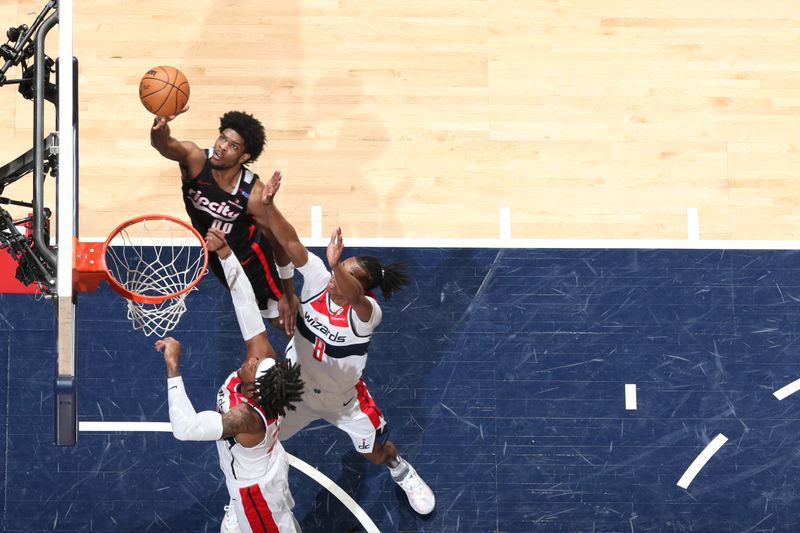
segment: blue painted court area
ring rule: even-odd
[[[408,263],[415,282],[384,304],[384,321],[371,346],[366,382],[392,427],[392,440],[437,493],[437,508],[430,517],[417,517],[382,467],[372,466],[353,451],[347,436],[318,423],[285,443],[288,451],[323,472],[354,497],[382,531],[479,532],[798,531],[800,483],[800,392],[779,402],[772,393],[800,376],[800,253],[779,251],[375,249],[361,251]],[[227,498],[213,443],[180,443],[168,433],[81,433],[76,448],[56,448],[53,443],[54,326],[52,304],[28,296],[0,295],[0,343],[7,362],[0,366],[5,434],[1,527],[6,531],[181,531],[217,531]],[[95,293],[81,295],[79,307],[79,417],[81,421],[168,421],[164,365],[149,339],[131,330],[122,301],[105,286]],[[242,343],[227,293],[209,276],[188,299],[190,309],[173,335],[184,344],[183,369],[189,395],[198,410],[212,408],[217,387],[240,360]],[[314,481],[294,469],[290,473],[297,517],[306,532],[362,531],[351,512]],[[699,470],[687,490],[675,485],[706,445],[720,433],[729,439]],[[625,410],[625,384],[636,384],[636,410]],[[282,348],[286,339],[271,330],[276,345]]]

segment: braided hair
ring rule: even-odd
[[[304,383],[300,378],[300,365],[295,364],[288,360],[283,360],[277,363],[254,382],[255,388],[254,394],[256,401],[264,411],[269,420],[281,416],[285,416],[287,410],[296,410],[295,403],[300,402],[303,393]]]
[[[405,265],[401,263],[394,263],[387,265],[382,265],[376,257],[372,256],[356,256],[355,258],[358,265],[366,272],[368,277],[365,290],[369,291],[376,287],[380,287],[381,291],[386,299],[390,299],[391,295],[398,289],[408,284],[411,281],[405,271]]]
[[[261,122],[252,115],[245,112],[235,111],[228,111],[220,119],[220,123],[219,132],[222,133],[226,129],[232,129],[238,133],[244,140],[244,152],[250,154],[250,158],[247,163],[253,162],[262,154],[266,141],[266,136],[264,127]]]

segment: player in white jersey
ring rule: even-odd
[[[174,436],[180,440],[215,440],[230,499],[221,529],[223,533],[245,532],[293,533],[301,531],[291,511],[294,504],[288,485],[288,457],[278,439],[279,427],[278,420],[301,399],[303,388],[299,366],[288,361],[276,363],[274,350],[269,342],[252,288],[237,259],[228,249],[218,251],[224,266],[238,320],[247,348],[245,360],[241,368],[230,375],[217,393],[217,410],[196,413],[184,389],[179,364],[181,347],[179,342],[169,337],[155,342],[156,349],[163,352],[167,369],[169,414]],[[211,250],[219,248],[214,241],[215,234],[207,238]]]
[[[327,249],[327,257],[332,273],[326,269],[321,259],[307,250],[300,241],[295,230],[276,207],[273,198],[280,185],[281,175],[277,171],[265,186],[262,197],[268,221],[274,235],[304,279],[300,300],[301,307],[294,334],[287,347],[286,358],[300,365],[306,391],[303,402],[282,420],[280,439],[284,441],[316,419],[323,419],[348,433],[355,448],[373,463],[387,465],[393,479],[405,492],[413,509],[420,514],[429,514],[435,507],[435,495],[410,464],[399,456],[394,445],[388,438],[388,430],[384,417],[372,398],[362,377],[366,364],[371,332],[380,324],[382,313],[379,305],[369,291],[378,286],[386,299],[395,291],[409,282],[400,265],[383,265],[373,256],[359,256],[342,260],[343,244],[341,231],[338,227],[333,233]]]

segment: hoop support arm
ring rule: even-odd
[[[105,262],[104,247],[104,242],[79,242],[74,238],[74,245],[75,255],[73,265],[73,286],[76,291],[84,292],[95,291],[103,280],[107,280],[107,271]]]

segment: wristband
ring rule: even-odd
[[[290,279],[294,278],[294,273],[295,267],[291,262],[284,266],[276,264],[280,279]]]

